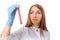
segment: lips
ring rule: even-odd
[[[36,20],[38,19],[34,19],[32,20]]]

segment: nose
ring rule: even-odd
[[[33,17],[36,18],[37,14],[35,13],[34,12]]]

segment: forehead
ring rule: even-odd
[[[31,11],[36,10],[41,11],[38,7],[34,6],[31,8]]]

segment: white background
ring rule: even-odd
[[[1,35],[2,31],[6,24],[7,23],[8,15],[7,11],[8,7],[12,6],[10,5],[19,4],[20,5],[21,15],[23,23],[22,25],[19,23],[19,20],[18,13],[16,13],[16,16],[12,27],[11,32],[12,33],[18,29],[23,25],[25,25],[27,20],[28,12],[30,7],[34,4],[39,4],[43,6],[45,10],[46,15],[45,13],[46,17],[47,27],[50,33],[50,40],[60,40],[60,24],[59,26],[60,22],[60,17],[59,19],[60,15],[60,1],[58,0],[0,0],[0,33]]]

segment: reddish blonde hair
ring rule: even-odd
[[[44,30],[48,31],[46,25],[45,14],[44,10],[42,6],[38,4],[36,4],[32,6],[31,7],[29,11],[27,23],[26,22],[26,27],[30,27],[34,24],[31,22],[30,16],[30,12],[32,8],[32,7],[36,6],[37,8],[41,10],[42,14],[42,19],[39,25],[41,35],[42,33],[43,35],[43,30]]]

